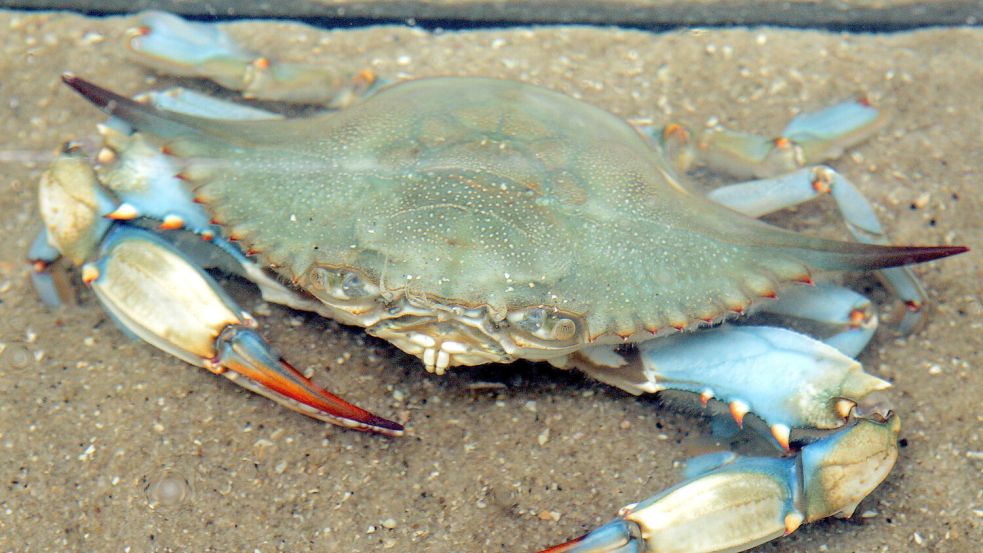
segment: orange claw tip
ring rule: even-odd
[[[391,436],[401,436],[405,430],[402,425],[375,415],[346,401],[316,385],[275,353],[255,330],[242,326],[232,325],[225,329],[216,342],[217,355],[216,363],[240,375],[250,382],[239,382],[245,387],[268,397],[300,412],[336,425],[361,431],[374,432]]]
[[[610,522],[593,530],[585,535],[562,544],[551,547],[539,553],[604,553],[644,551],[648,551],[649,547],[641,540],[641,530],[636,523],[621,518],[617,518]]]
[[[571,551],[587,537],[586,535],[570,541],[554,546],[550,547],[539,552],[540,553],[563,553]]]

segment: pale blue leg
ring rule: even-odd
[[[859,242],[886,245],[890,243],[872,207],[851,182],[831,168],[823,166],[817,166],[774,178],[751,181],[722,187],[712,191],[707,196],[714,200],[751,217],[757,217],[799,204],[828,193],[833,198],[851,233]],[[875,272],[893,293],[901,299],[907,309],[899,324],[899,331],[909,333],[915,329],[921,318],[921,309],[928,298],[925,291],[909,267],[896,267]]]
[[[229,89],[241,91],[244,97],[256,99],[323,104],[335,108],[344,107],[378,88],[379,82],[368,69],[352,77],[332,68],[301,63],[277,61],[250,51],[241,46],[218,25],[192,22],[164,12],[148,11],[138,15],[138,26],[130,32],[129,49],[138,61],[164,73],[209,79]]]
[[[672,124],[660,129],[650,126],[642,126],[641,130],[652,137],[662,148],[668,158],[684,171],[695,164],[707,166],[714,170],[740,178],[758,178],[771,177],[839,157],[845,149],[862,141],[881,128],[887,119],[877,109],[870,106],[865,99],[858,97],[815,112],[802,113],[794,118],[778,137],[769,137],[717,128],[692,136],[690,131],[680,125]]]
[[[810,333],[827,344],[836,348],[849,357],[856,357],[866,346],[872,337],[877,327],[878,319],[869,299],[853,290],[830,283],[820,283],[813,287],[796,286],[784,290],[777,301],[762,304],[761,311],[810,322],[815,329],[810,328]]]

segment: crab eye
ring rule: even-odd
[[[566,342],[575,338],[578,333],[578,325],[576,320],[560,312],[545,308],[533,308],[508,314],[508,320],[523,332],[540,340],[551,342]]]
[[[310,272],[309,285],[312,291],[324,291],[332,297],[339,300],[350,300],[362,298],[376,294],[376,290],[354,271],[334,270],[322,267],[317,267]]]
[[[360,276],[352,272],[346,272],[341,280],[341,289],[347,297],[354,298],[368,295],[364,281]]]

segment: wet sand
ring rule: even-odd
[[[102,116],[59,83],[59,73],[68,69],[126,94],[177,83],[128,62],[119,44],[129,19],[86,19],[72,15],[0,13],[4,38],[0,58],[0,313],[0,413],[0,550],[7,551],[532,551],[575,536],[611,518],[619,508],[677,481],[684,443],[708,431],[704,421],[663,409],[654,398],[637,399],[579,376],[536,365],[463,369],[444,377],[427,375],[415,360],[357,330],[274,306],[267,310],[248,289],[239,290],[245,307],[258,314],[267,336],[297,367],[314,369],[316,381],[368,409],[408,422],[409,436],[397,440],[345,431],[307,419],[125,337],[100,311],[93,295],[79,286],[79,304],[53,313],[39,305],[30,289],[22,259],[35,229],[36,183],[47,159],[63,139],[92,138]],[[297,25],[249,23],[232,26],[245,43],[298,58],[391,76],[488,75],[529,81],[577,96],[627,118],[674,119],[696,127],[715,120],[734,128],[774,134],[796,110],[815,109],[862,91],[894,116],[884,131],[833,164],[869,197],[896,243],[967,243],[974,253],[916,268],[933,300],[925,327],[910,337],[897,337],[886,323],[861,359],[869,371],[896,384],[888,394],[904,420],[902,458],[888,479],[861,507],[864,517],[815,523],[759,551],[972,551],[983,539],[983,442],[979,393],[983,390],[979,251],[983,248],[980,149],[983,29],[944,29],[876,36],[768,29],[742,29],[656,34],[611,29],[565,27],[435,34],[395,26],[326,33]],[[774,218],[775,222],[830,236],[846,235],[829,201],[822,201]],[[192,496],[174,505],[149,505],[146,488],[166,474],[192,483]],[[873,279],[857,280],[881,301],[889,300]]]

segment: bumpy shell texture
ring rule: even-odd
[[[496,311],[534,306],[551,306],[585,317],[590,336],[654,331],[743,309],[755,296],[768,295],[783,281],[807,278],[810,267],[837,269],[883,266],[913,261],[909,251],[820,240],[785,231],[739,215],[690,191],[673,173],[657,148],[620,119],[591,105],[539,87],[494,79],[443,78],[414,81],[394,86],[349,109],[305,119],[246,122],[205,121],[143,108],[117,97],[89,99],[160,138],[165,150],[185,159],[184,176],[232,235],[287,277],[300,280],[317,265],[355,271],[380,288],[450,305],[487,306]]]

